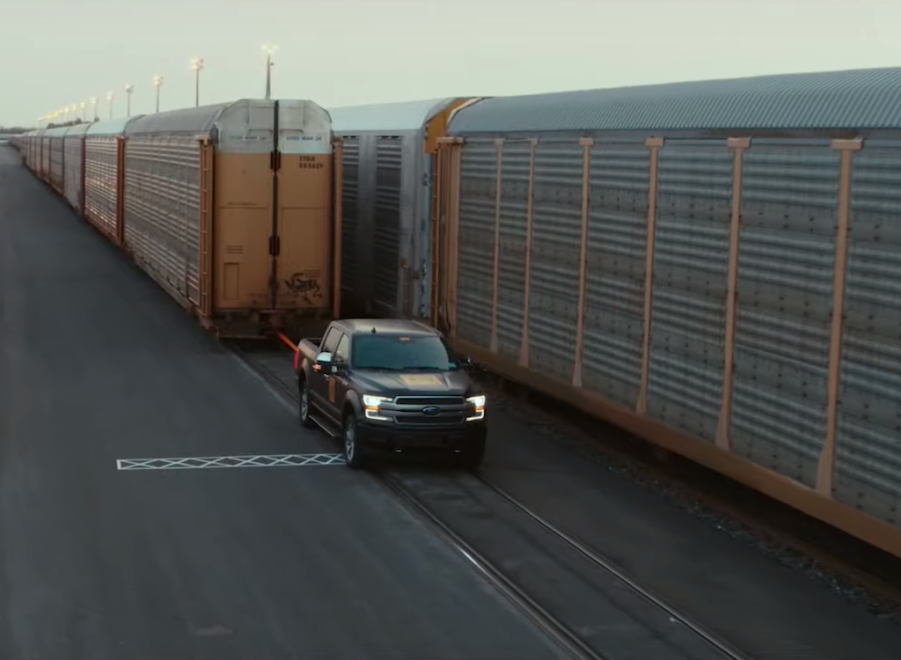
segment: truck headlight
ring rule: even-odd
[[[390,418],[379,415],[379,406],[385,402],[391,401],[391,399],[387,397],[372,395],[363,395],[363,402],[365,410],[365,418],[378,421],[389,421]]]
[[[485,415],[486,395],[479,395],[477,396],[470,397],[466,400],[473,405],[475,409],[473,416],[467,417],[465,421],[475,421],[483,419]]]

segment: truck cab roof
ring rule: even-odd
[[[374,333],[395,334],[402,334],[412,336],[436,336],[441,335],[437,330],[421,322],[414,320],[390,319],[343,319],[332,323],[336,326],[353,335]]]

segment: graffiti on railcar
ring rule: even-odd
[[[320,284],[320,278],[321,274],[319,270],[308,270],[310,271],[296,272],[284,281],[284,283],[289,292],[295,297],[301,296],[306,303],[313,305],[323,300],[323,293]]]

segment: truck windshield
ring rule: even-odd
[[[353,338],[352,361],[354,369],[373,369],[399,371],[421,370],[426,371],[441,371],[456,370],[458,366],[449,348],[441,338],[433,336],[365,335]]]

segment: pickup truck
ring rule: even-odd
[[[300,423],[307,428],[318,426],[335,438],[342,438],[346,465],[353,469],[361,468],[369,457],[377,455],[443,455],[465,469],[476,470],[483,460],[487,437],[486,397],[470,377],[472,361],[455,353],[440,332],[418,321],[373,319],[351,319],[331,322],[322,338],[302,339],[295,354],[294,369],[299,396]]]

